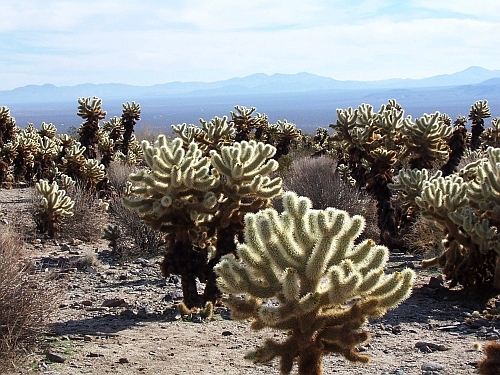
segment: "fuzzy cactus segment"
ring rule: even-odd
[[[361,329],[367,318],[381,316],[389,309],[395,307],[410,295],[414,274],[410,269],[388,275],[384,273],[383,268],[388,258],[388,248],[376,245],[371,239],[355,244],[356,239],[364,229],[365,222],[362,216],[351,216],[339,209],[313,210],[311,200],[288,191],[283,197],[284,213],[278,214],[273,208],[245,215],[245,241],[237,246],[238,259],[231,255],[225,256],[215,268],[220,289],[229,295],[227,301],[234,319],[252,319],[252,328],[261,329],[267,327],[287,331],[289,336],[282,343],[268,338],[263,346],[246,356],[256,363],[266,363],[279,356],[281,360],[281,373],[289,374],[296,359],[300,374],[322,374],[321,358],[324,354],[338,353],[353,361],[368,362],[368,357],[358,353],[355,347],[369,339],[369,334]]]

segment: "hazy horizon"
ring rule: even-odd
[[[42,2],[30,0],[3,0],[0,5],[4,21],[0,25],[0,91],[28,85],[53,84],[57,86],[70,86],[85,83],[120,83],[144,86],[169,82],[212,82],[261,72],[270,75],[276,73],[292,74],[306,72],[340,80],[374,81],[393,78],[422,78],[462,71],[471,66],[479,66],[492,70],[500,68],[500,50],[493,47],[499,44],[500,3],[493,1],[472,2],[464,0],[415,0],[402,2],[394,0],[350,1],[286,1],[242,0],[236,4],[228,0],[189,0],[126,2],[115,0],[88,0],[84,6],[75,0],[49,0]]]

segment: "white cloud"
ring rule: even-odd
[[[500,55],[497,51],[499,22],[495,19],[467,18],[436,13],[434,18],[412,17],[403,14],[405,9],[386,0],[349,2],[345,1],[325,2],[319,0],[308,2],[297,0],[271,2],[262,0],[237,2],[226,0],[201,1],[197,0],[175,1],[104,1],[90,0],[83,4],[75,1],[52,1],[2,0],[0,7],[9,22],[0,24],[0,49],[10,53],[0,55],[0,90],[28,84],[52,83],[62,85],[90,82],[120,82],[145,85],[174,81],[211,81],[260,72],[269,73],[294,73],[306,71],[339,79],[371,80],[397,77],[416,78],[459,71],[473,64],[496,70]],[[418,7],[432,9],[433,3],[421,0],[412,2]],[[452,1],[443,1],[441,7],[451,7]],[[456,8],[465,12],[460,3]],[[380,13],[389,8],[391,12]]]

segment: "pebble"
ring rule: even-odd
[[[435,362],[425,362],[421,365],[422,375],[438,375],[443,374],[444,369],[445,371],[445,366],[439,363]]]
[[[64,355],[50,351],[46,353],[46,358],[52,362],[60,363],[64,363],[66,361],[66,357]]]

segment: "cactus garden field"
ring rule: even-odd
[[[8,374],[314,374],[500,374],[500,118],[492,118],[487,100],[478,100],[455,119],[438,112],[411,119],[393,98],[378,109],[364,103],[357,108],[339,109],[329,128],[318,128],[315,134],[304,134],[296,125],[285,120],[272,124],[257,109],[237,106],[228,115],[192,124],[172,125],[173,136],[141,134],[136,129],[142,115],[139,103],[124,103],[122,115],[109,117],[100,98],[78,98],[77,114],[83,122],[75,134],[59,134],[54,124],[19,126],[7,107],[0,107],[0,353],[0,372]]]

